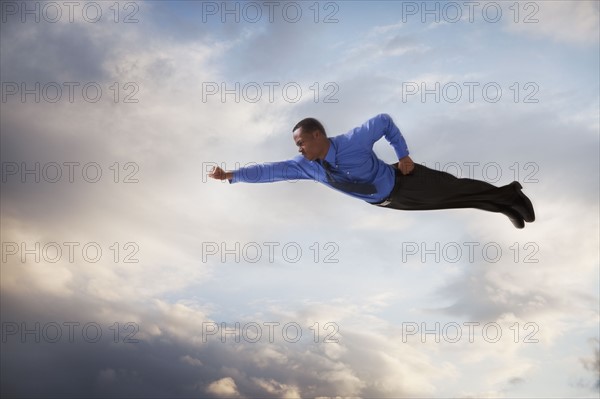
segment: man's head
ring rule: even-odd
[[[313,161],[317,159],[323,159],[326,155],[329,148],[329,141],[327,138],[325,130],[322,124],[316,118],[305,118],[296,124],[293,129],[293,137],[294,141],[298,147],[301,154],[309,160]]]

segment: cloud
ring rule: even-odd
[[[180,357],[180,359],[181,361],[194,366],[202,366],[203,364],[200,360],[192,357],[188,355],[187,355]]]
[[[598,346],[598,339],[595,338],[590,340],[591,344],[596,346],[593,349],[593,353],[591,357],[581,358],[580,360],[584,368],[589,371],[593,373],[595,380],[592,386],[594,390],[600,390],[600,350]]]
[[[253,379],[257,386],[263,389],[270,394],[281,398],[290,399],[297,399],[301,398],[297,387],[292,386],[280,383],[274,380],[269,380],[261,379],[255,378],[257,379]]]
[[[16,375],[26,372],[38,381],[38,386],[46,392],[86,396],[92,394],[108,395],[125,392],[135,395],[153,394],[175,396],[203,393],[213,397],[284,397],[390,395],[433,393],[433,388],[426,375],[431,374],[442,379],[449,372],[418,351],[392,338],[393,334],[384,321],[367,314],[356,304],[342,302],[330,305],[314,304],[297,312],[286,312],[287,316],[275,312],[248,319],[257,321],[281,320],[270,343],[265,335],[258,343],[251,342],[245,334],[237,345],[233,335],[226,336],[224,343],[218,335],[207,336],[203,323],[210,322],[209,318],[182,304],[170,305],[159,303],[143,311],[138,306],[117,310],[119,304],[95,306],[93,300],[81,298],[76,307],[71,300],[45,298],[44,305],[37,304],[31,297],[3,293],[3,322],[17,320],[19,328],[23,322],[31,331],[36,317],[33,311],[47,314],[45,318],[37,318],[41,331],[49,331],[48,325],[79,321],[74,330],[73,342],[69,342],[65,327],[61,340],[55,344],[28,345],[29,338],[20,339],[21,330],[7,337],[3,344],[4,364],[9,372],[2,374],[3,395],[32,395],[38,393],[37,388],[19,382]],[[329,321],[336,312],[341,318],[334,321],[340,326],[333,336],[340,343],[325,343],[325,334],[320,336],[318,344],[312,342],[315,317],[326,317]],[[292,321],[298,323],[304,332],[301,342],[288,342],[281,334],[282,326]],[[100,340],[92,344],[83,345],[82,326],[93,321],[103,333]],[[135,323],[136,330],[123,329],[116,339],[114,325],[117,318],[123,328],[127,319]],[[44,357],[54,359],[52,370],[42,375]],[[71,367],[71,362],[81,362],[85,359],[93,359],[75,371]],[[66,388],[73,375],[81,381],[90,382]],[[364,325],[374,326],[371,332],[360,331]],[[39,335],[43,342],[51,334],[44,332]],[[137,341],[133,343],[125,343],[126,336]],[[57,312],[47,311],[52,308],[61,310]]]
[[[597,1],[579,1],[575,3],[560,1],[546,1],[538,3],[524,3],[523,8],[519,7],[519,22],[515,23],[513,19],[507,18],[505,27],[508,31],[526,35],[536,38],[548,37],[558,42],[581,45],[590,45],[597,44],[599,39],[599,29],[598,25],[599,5]]]
[[[354,41],[345,43],[344,57],[340,62],[344,69],[349,70],[355,70],[367,67],[373,69],[387,60],[392,57],[402,57],[415,54],[419,55],[427,53],[431,50],[430,46],[424,42],[423,38],[413,32],[401,33],[396,33],[402,29],[402,24],[375,26],[365,36],[357,42]]]
[[[237,387],[234,380],[230,377],[226,377],[210,383],[206,390],[207,393],[215,395],[221,397],[231,398],[232,397],[240,397]]]

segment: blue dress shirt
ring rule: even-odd
[[[325,159],[331,165],[335,180],[341,182],[370,183],[375,185],[377,193],[371,194],[363,194],[338,190],[356,198],[372,203],[377,203],[387,199],[395,184],[395,172],[394,167],[379,159],[373,151],[373,146],[383,135],[394,149],[399,160],[410,153],[404,138],[390,116],[386,114],[380,114],[361,125],[344,134],[329,138],[331,144]],[[307,160],[304,156],[300,155],[286,161],[266,163],[243,167],[233,172],[233,177],[229,183],[243,182],[254,183],[261,183],[302,179],[312,179],[335,189],[328,181],[326,172],[319,162]]]

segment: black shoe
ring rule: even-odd
[[[507,207],[501,212],[508,217],[514,226],[518,229],[523,229],[525,225],[525,223],[523,217],[515,210],[511,208]]]
[[[521,215],[522,219],[527,222],[531,222],[535,221],[535,216],[534,209],[532,203],[528,197],[521,191],[522,187],[520,183],[515,181],[509,185],[512,185],[517,192],[517,196],[514,202],[509,207]]]

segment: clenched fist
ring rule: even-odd
[[[213,168],[213,170],[207,175],[210,177],[219,180],[232,179],[233,177],[233,172],[227,172],[221,168],[217,166]]]
[[[413,171],[414,167],[414,163],[410,157],[406,156],[399,160],[397,167],[403,175],[405,175],[409,174]]]

